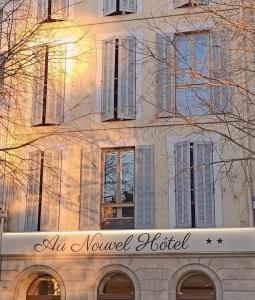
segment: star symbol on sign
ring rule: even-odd
[[[223,243],[223,239],[220,238],[217,240],[218,244],[222,244]]]
[[[211,244],[212,242],[213,241],[209,238],[206,240],[207,244]]]

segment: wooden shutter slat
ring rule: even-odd
[[[190,169],[190,143],[189,141],[176,144],[175,145],[175,191],[176,213],[176,223],[177,227],[191,227],[191,202]]]
[[[135,152],[135,227],[140,229],[145,228],[154,228],[154,153],[152,145],[142,145],[136,147]]]
[[[65,92],[65,65],[66,49],[66,45],[60,45],[49,48],[48,71],[47,89],[46,112],[45,123],[50,124],[59,124],[63,123],[63,111]]]
[[[174,67],[172,64],[174,57],[174,52],[173,41],[174,35],[172,34],[165,35],[157,34],[156,39],[157,63],[156,78],[156,91],[157,111],[159,117],[171,117],[171,102],[173,97],[174,89]]]
[[[194,193],[195,197],[196,217],[196,227],[211,227],[215,226],[215,218],[214,209],[215,205],[214,200],[214,187],[213,164],[213,147],[212,143],[202,143],[196,142],[193,147],[194,159]]]
[[[120,0],[120,4],[119,2],[120,7],[120,11],[123,12],[135,13],[137,9],[137,1],[135,0]]]
[[[103,42],[102,53],[103,64],[102,77],[102,83],[101,106],[101,120],[104,121],[112,120],[114,117],[114,83],[115,61],[115,47],[116,43],[115,39],[111,39]]]
[[[98,148],[89,145],[83,148],[81,152],[81,189],[80,187],[81,192],[80,223],[80,230],[88,230],[99,229],[100,219],[100,192],[99,169],[99,158],[100,154]]]
[[[25,225],[25,231],[36,231],[38,226],[38,215],[39,201],[40,183],[41,161],[41,152],[39,151],[34,151],[29,153],[28,170],[28,184],[26,204]]]
[[[104,16],[110,15],[116,12],[117,12],[117,1],[115,0],[102,0],[104,1],[103,4],[103,10]]]
[[[62,150],[46,150],[44,153],[43,178],[42,197],[41,220],[41,230],[46,231],[54,231],[58,230],[59,220],[59,212],[61,192],[61,180],[62,158]]]
[[[69,0],[52,0],[51,3],[51,19],[54,20],[67,20],[68,18],[68,12],[69,4]]]
[[[37,0],[37,22],[42,22],[48,19],[49,15],[48,17],[48,0]]]
[[[133,37],[127,37],[125,38],[120,38],[119,41],[118,78],[118,108],[117,115],[119,119],[135,119],[136,107],[136,39]]]

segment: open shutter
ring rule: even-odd
[[[28,173],[28,183],[27,198],[26,205],[25,226],[25,231],[37,231],[38,227],[38,218],[39,198],[41,178],[41,152],[39,151],[34,151],[29,153],[29,157],[28,166],[29,164]]]
[[[175,188],[176,222],[176,226],[185,228],[186,227],[191,227],[191,196],[190,173],[190,144],[188,141],[186,142],[179,143],[175,145]]]
[[[115,0],[103,0],[103,10],[104,16],[110,15],[116,12],[117,12],[117,1]]]
[[[46,110],[45,123],[50,124],[55,124],[55,125],[63,123],[63,110],[65,91],[65,65],[66,49],[66,45],[60,45],[49,48],[48,68],[47,87],[47,95]]]
[[[99,160],[100,156],[99,149],[93,146],[89,146],[82,149],[81,154],[81,193],[80,224],[80,230],[88,230],[99,229],[100,223],[100,187]]]
[[[171,116],[171,101],[173,100],[174,90],[174,68],[173,64],[174,58],[174,50],[173,41],[174,35],[172,34],[167,35],[157,34],[156,39],[157,62],[156,79],[156,96],[158,116],[163,117],[167,117]]]
[[[49,17],[48,12],[48,6],[49,0],[37,0],[37,20],[38,22],[42,22],[46,20],[48,20]]]
[[[214,199],[214,187],[213,164],[213,147],[212,143],[200,143],[196,142],[194,145],[194,193],[195,197],[196,217],[196,227],[211,227],[215,226],[215,221],[214,206],[215,208]]]
[[[0,89],[2,89],[4,84],[4,75],[5,59],[5,55],[2,53],[0,53]],[[1,35],[1,31],[0,33]],[[0,38],[1,40],[1,36]]]
[[[32,113],[31,122],[33,126],[42,124],[43,112],[43,104],[45,85],[44,87],[45,73],[45,65],[46,51],[46,47],[41,47],[36,55],[36,60],[34,64],[33,85],[33,90],[32,109]]]
[[[178,8],[189,4],[191,3],[191,0],[173,0],[173,4],[174,8]]]
[[[67,20],[68,18],[68,13],[69,1],[67,0],[52,0],[51,3],[51,19],[54,20]]]
[[[120,38],[119,41],[118,76],[118,108],[117,115],[119,119],[135,119],[136,107],[136,39],[133,37],[127,37],[125,38]]]
[[[230,58],[229,43],[230,43],[227,32],[220,31],[222,32],[215,32],[211,34],[212,52],[212,74],[211,74],[214,84],[217,84],[212,89],[212,93],[213,99],[212,100],[213,109],[218,113],[223,113],[231,111],[231,91],[228,82],[230,78]]]
[[[44,152],[43,175],[42,202],[41,211],[41,231],[54,231],[58,230],[59,226],[59,217],[60,213],[59,208],[60,208],[61,186],[61,180],[62,158],[62,150],[47,150]]]
[[[135,0],[120,0],[119,7],[120,5],[120,11],[122,12],[135,13],[137,10],[137,1]]]
[[[135,154],[135,228],[141,229],[146,228],[154,228],[154,152],[153,146],[149,145],[142,145],[136,147]]]
[[[115,39],[111,39],[103,42],[102,53],[103,57],[102,58],[103,62],[102,79],[102,85],[101,106],[101,120],[103,121],[112,120],[114,117],[114,84],[115,62],[115,49],[116,41]]]

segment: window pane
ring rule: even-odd
[[[175,44],[176,50],[176,79],[176,84],[184,84],[191,83],[191,79],[190,75],[186,75],[190,73],[191,53],[190,44],[188,35],[184,36],[176,36]]]
[[[203,33],[199,34],[195,34],[194,37],[194,44],[195,42],[194,49],[194,61],[195,70],[198,75],[200,74],[203,76],[208,77],[208,72],[209,52],[209,37],[208,33]],[[203,81],[198,79],[197,78],[196,83],[203,83]]]
[[[105,153],[104,168],[104,202],[107,203],[116,203],[116,195],[117,175],[117,153]]]
[[[123,207],[122,210],[122,217],[134,217],[134,207]]]
[[[134,227],[134,218],[126,219],[119,219],[115,218],[117,219],[108,219],[101,223],[101,228],[104,229],[133,229]]]
[[[202,115],[208,113],[209,109],[210,93],[210,89],[209,87],[199,86],[200,87],[184,88],[178,88],[176,91],[176,107],[178,114],[187,116]]]
[[[122,153],[121,158],[121,169],[122,173],[121,184],[121,198],[122,202],[133,202],[134,186],[134,154],[133,150],[128,152]]]

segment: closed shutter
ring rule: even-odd
[[[48,14],[48,4],[49,0],[37,0],[37,21],[40,22],[44,22],[42,21],[48,20],[49,15]]]
[[[80,212],[80,230],[88,230],[99,229],[100,225],[100,181],[99,162],[100,156],[99,149],[93,146],[89,146],[82,149],[81,154],[81,194],[80,199],[81,203]]]
[[[114,84],[115,62],[115,49],[116,41],[115,39],[111,39],[103,42],[102,53],[103,66],[102,75],[102,84],[101,107],[101,120],[103,121],[112,120],[114,117]]]
[[[137,4],[136,2],[138,1],[134,0],[120,0],[120,11],[123,12],[127,12],[132,13],[136,12],[137,8]]]
[[[213,104],[212,102],[213,108],[217,113],[223,113],[231,111],[231,91],[230,87],[228,83],[230,79],[230,56],[229,45],[230,41],[226,32],[220,31],[222,32],[215,32],[211,34],[212,54],[212,79],[216,86],[212,88]]]
[[[34,64],[33,85],[33,92],[32,107],[32,111],[31,122],[33,126],[42,124],[43,120],[43,102],[45,90],[44,82],[45,78],[45,65],[46,51],[46,47],[40,47],[40,49],[34,51],[38,51],[36,54],[36,60]]]
[[[117,1],[115,0],[103,0],[103,10],[104,16],[110,15],[116,12],[117,12]]]
[[[62,150],[46,150],[44,153],[43,176],[42,198],[41,215],[41,225],[40,227],[42,231],[54,231],[58,230],[59,226],[60,208],[61,186],[61,180],[62,158]]]
[[[183,6],[186,5],[190,4],[191,2],[191,0],[173,0],[173,4],[174,8],[178,8]]]
[[[186,142],[179,143],[175,145],[175,190],[176,222],[176,226],[185,228],[186,227],[191,227],[191,195],[190,172],[190,144],[188,141]]]
[[[133,37],[127,37],[125,38],[120,38],[119,40],[118,77],[118,108],[117,115],[119,119],[135,119],[136,107],[136,39]]]
[[[141,229],[146,228],[154,228],[154,166],[154,155],[153,146],[150,145],[146,146],[137,146],[135,150],[135,228]]]
[[[64,111],[63,113],[65,90],[65,65],[66,49],[66,45],[60,45],[49,48],[48,68],[47,87],[47,93],[46,110],[45,123],[48,124],[55,124],[55,125],[63,123],[63,117]]]
[[[196,217],[196,227],[211,227],[215,226],[215,215],[214,211],[215,207],[214,198],[214,187],[213,164],[213,147],[212,143],[200,143],[196,142],[194,145],[194,193],[195,197]]]
[[[156,96],[158,116],[163,117],[167,117],[171,116],[171,101],[173,100],[174,90],[174,68],[173,64],[174,58],[174,52],[173,41],[174,35],[172,34],[167,35],[157,34],[156,39],[156,46],[157,54],[156,61],[157,65],[156,76]]]
[[[26,204],[25,225],[25,231],[37,231],[38,227],[38,219],[39,197],[40,189],[41,175],[41,152],[39,151],[34,151],[29,153],[29,157],[28,166],[29,164],[28,173],[28,184]]]
[[[69,1],[67,0],[52,0],[51,3],[51,19],[54,20],[67,20],[68,18],[68,13]]]

